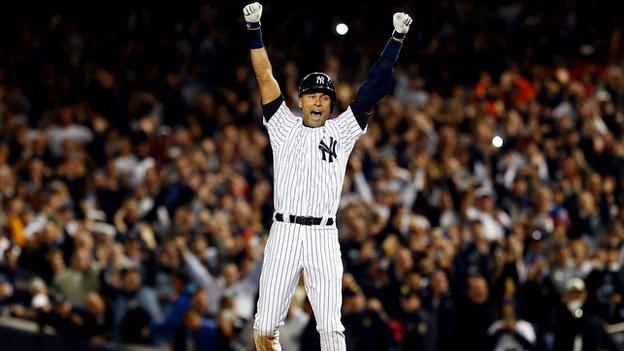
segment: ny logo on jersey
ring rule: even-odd
[[[329,163],[333,162],[333,158],[337,158],[336,149],[337,140],[334,140],[333,137],[330,137],[329,146],[325,143],[325,138],[323,138],[320,142],[319,146],[318,146],[322,153],[322,161],[328,161]]]
[[[325,83],[325,77],[321,76],[317,76],[316,79],[316,84],[324,85]]]

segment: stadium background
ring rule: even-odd
[[[624,236],[624,184],[622,3],[599,1],[526,1],[469,1],[264,3],[263,34],[277,78],[291,106],[296,108],[296,84],[305,73],[321,69],[336,79],[340,109],[346,106],[390,34],[392,12],[407,11],[415,18],[397,65],[393,93],[378,104],[369,133],[359,141],[349,165],[339,220],[345,270],[343,315],[350,350],[486,350],[527,340],[536,349],[570,349],[580,334],[586,349],[617,348],[617,326],[624,321],[622,251]],[[250,65],[241,11],[245,4],[231,1],[158,4],[130,1],[123,4],[65,2],[61,4],[21,3],[1,13],[0,50],[0,305],[5,319],[17,318],[51,326],[62,339],[45,347],[63,349],[71,345],[113,347],[113,342],[200,349],[250,350],[249,324],[254,308],[258,264],[271,220],[271,152],[260,119],[259,99]],[[281,335],[285,350],[315,349],[316,337],[309,307],[298,292]],[[349,25],[347,34],[339,37],[334,30],[339,21]]]

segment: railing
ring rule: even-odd
[[[624,322],[620,323],[614,324],[607,326],[606,331],[612,336],[615,342],[622,348],[624,348]]]
[[[119,350],[128,351],[160,351],[160,348],[138,345],[120,345],[108,342],[95,344],[91,344],[63,338],[57,335],[52,327],[47,326],[40,330],[39,326],[34,322],[27,320],[5,317],[0,317],[0,350],[13,350],[28,351],[32,350],[51,351],[81,350],[90,351],[115,351]],[[617,344],[624,348],[624,322],[607,326],[607,331],[614,339]]]
[[[115,351],[119,350],[128,351],[159,351],[158,348],[139,345],[120,345],[110,342],[105,342],[94,344],[62,337],[57,335],[52,327],[47,326],[42,329],[35,322],[27,320],[5,317],[0,317],[0,350],[11,350],[28,351],[32,350],[51,351],[70,351],[74,350],[95,351]]]

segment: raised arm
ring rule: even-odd
[[[184,238],[180,236],[175,239],[175,244],[181,254],[187,272],[195,283],[199,285],[215,296],[219,295],[220,288],[218,282],[202,264],[198,258],[193,254],[187,246]]]
[[[257,2],[244,6],[243,12],[250,40],[250,52],[252,65],[260,91],[262,104],[266,105],[281,96],[281,92],[278,84],[273,75],[271,66],[267,52],[262,41],[260,17],[261,18],[263,6]]]
[[[408,15],[404,13],[395,13],[393,17],[394,30],[391,37],[387,43],[378,60],[371,68],[367,79],[362,85],[358,91],[354,100],[350,105],[357,120],[361,128],[364,129],[370,117],[373,106],[391,90],[393,79],[392,73],[400,51],[404,38],[407,33],[412,22],[412,18]]]

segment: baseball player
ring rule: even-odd
[[[336,104],[336,94],[333,81],[326,73],[314,72],[304,77],[299,86],[299,106],[302,111],[302,118],[293,114],[286,104],[272,70],[261,36],[261,22],[262,6],[257,2],[245,6],[243,11],[250,40],[251,61],[260,90],[263,113],[263,123],[268,131],[274,159],[274,220],[266,246],[260,284],[259,296],[253,329],[256,348],[260,350],[280,350],[278,327],[282,325],[301,273],[303,273],[304,285],[316,319],[322,350],[345,350],[344,328],[341,322],[342,286],[343,269],[335,217],[338,207],[348,158],[357,139],[366,132],[372,108],[391,88],[393,68],[412,20],[406,13],[395,13],[393,17],[394,30],[378,61],[370,69],[368,79],[363,83],[349,107],[335,118],[329,118]]]

